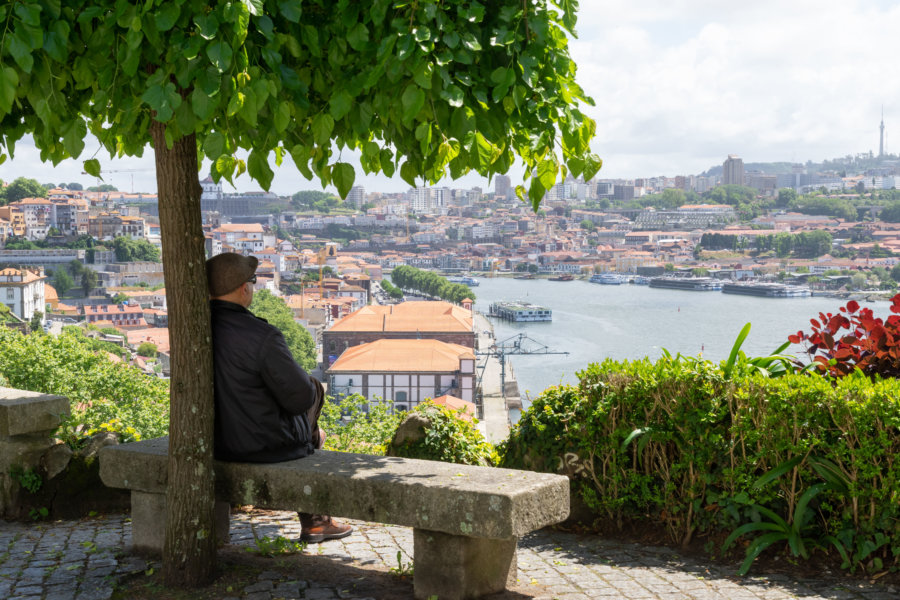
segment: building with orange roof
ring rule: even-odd
[[[45,299],[44,282],[46,278],[43,273],[43,269],[35,270],[7,268],[0,270],[0,301],[8,307],[14,315],[23,320],[27,321],[33,318],[36,311],[43,312],[45,308]]]
[[[325,372],[329,383],[329,392],[336,397],[359,393],[370,402],[389,402],[395,410],[410,410],[427,399],[449,395],[470,403],[475,401],[475,356],[471,348],[430,339],[383,339],[350,348]]]
[[[140,305],[134,304],[102,304],[98,305],[84,305],[82,312],[85,322],[92,324],[104,321],[108,321],[117,327],[146,327],[146,323],[143,317],[143,309]]]
[[[323,355],[330,364],[348,348],[383,339],[431,339],[475,349],[476,339],[472,311],[443,301],[410,301],[392,305],[374,305],[366,306],[350,314],[334,324],[331,328],[323,333]]]
[[[170,349],[169,332],[169,328],[142,328],[129,330],[125,333],[128,344],[135,348],[142,343],[147,342],[154,344],[157,348],[157,352],[168,354]]]
[[[54,311],[59,304],[59,298],[56,290],[51,284],[44,282],[44,291],[45,299],[44,297],[45,306],[48,312]]]
[[[448,395],[443,395],[432,399],[436,405],[445,407],[456,413],[461,420],[467,421],[471,422],[476,416],[476,405],[472,402],[468,402],[454,396]]]

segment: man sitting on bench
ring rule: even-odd
[[[305,457],[324,445],[325,432],[318,427],[318,419],[325,401],[323,385],[295,362],[283,336],[278,329],[252,314],[248,309],[252,301],[258,261],[255,257],[224,252],[208,260],[206,266],[210,298],[212,341],[214,356],[215,436],[215,458],[226,461],[272,463]],[[301,540],[315,543],[349,536],[353,527],[333,520],[328,516],[299,513],[302,529]]]

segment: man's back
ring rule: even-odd
[[[215,450],[217,459],[254,462],[275,462],[308,456],[314,449],[307,413],[316,401],[317,388],[314,382],[294,360],[280,331],[263,320],[256,317],[241,305],[220,300],[210,302],[214,357],[216,417]]]

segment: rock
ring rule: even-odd
[[[419,412],[413,412],[408,414],[400,424],[387,448],[387,456],[399,456],[396,452],[398,448],[414,444],[425,439],[426,431],[431,425],[431,421],[426,415]]]
[[[100,432],[92,436],[90,440],[82,449],[78,450],[77,455],[85,460],[85,462],[90,462],[96,459],[97,455],[101,448],[108,446],[119,444],[118,437],[114,432]]]
[[[55,477],[64,470],[65,470],[69,463],[73,454],[72,450],[64,442],[60,442],[48,448],[42,455],[40,462],[46,473],[47,480]]]

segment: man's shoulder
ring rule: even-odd
[[[227,322],[238,326],[242,329],[266,336],[271,335],[280,331],[270,324],[264,319],[255,315],[244,307],[233,303],[218,301],[211,301],[210,305],[213,322]]]

